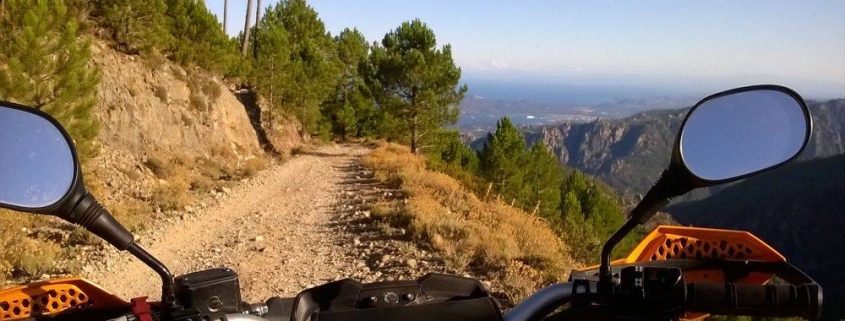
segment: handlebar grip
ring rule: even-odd
[[[727,283],[687,283],[686,311],[725,315],[736,315],[782,317],[791,317],[798,316],[807,319],[815,319],[820,316],[822,304],[822,289],[818,284],[782,285],[762,285]]]

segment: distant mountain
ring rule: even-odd
[[[679,126],[689,108],[670,110],[656,110],[644,112],[623,119],[600,119],[589,122],[564,122],[559,124],[529,127],[525,129],[528,145],[540,140],[552,148],[562,164],[579,169],[590,174],[597,176],[610,185],[622,196],[631,197],[644,194],[667,164],[673,143]],[[814,120],[815,128],[812,139],[802,158],[807,159],[834,155],[845,152],[845,98],[821,102],[813,101],[808,102]],[[699,192],[697,199],[707,195]]]
[[[481,135],[493,128],[498,120],[505,116],[509,116],[515,124],[527,126],[546,125],[564,122],[573,123],[581,123],[593,121],[599,118],[617,118],[626,117],[645,110],[656,109],[662,109],[694,103],[694,98],[687,96],[652,96],[633,99],[619,99],[615,98],[597,103],[585,103],[556,101],[510,100],[493,98],[479,95],[468,95],[461,103],[460,109],[461,115],[457,125],[461,131],[468,134]]]
[[[845,246],[845,233],[841,232],[845,225],[845,154],[791,164],[781,169],[742,181],[721,191],[702,201],[682,203],[666,209],[680,224],[748,230],[779,250],[790,262],[803,269],[825,288],[825,306],[837,320],[845,316],[845,307],[841,306],[845,299],[845,274],[841,271],[845,264],[845,255],[841,254]],[[824,151],[834,151],[825,147]]]

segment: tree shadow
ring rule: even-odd
[[[244,88],[241,88],[235,91],[235,95],[244,107],[250,120],[250,123],[257,135],[261,148],[268,153],[279,154],[270,140],[266,131],[262,124],[262,112],[260,107],[258,104],[257,94],[252,90]]]

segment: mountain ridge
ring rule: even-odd
[[[600,119],[587,123],[567,122],[554,125],[525,127],[526,144],[531,145],[539,141],[546,144],[557,156],[560,164],[575,168],[598,177],[609,184],[623,197],[636,199],[640,195],[644,194],[668,163],[673,142],[680,124],[689,108],[665,110],[651,110],[620,119]],[[845,152],[845,98],[825,101],[808,101],[814,124],[814,134],[800,159],[809,159],[834,155]],[[706,196],[706,193],[698,192],[692,197],[696,199]],[[472,144],[478,146],[478,141]]]

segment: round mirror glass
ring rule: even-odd
[[[717,181],[730,179],[757,172],[780,164],[789,160],[802,150],[810,129],[809,122],[801,103],[788,93],[772,89],[758,89],[719,96],[702,102],[690,114],[681,131],[680,149],[682,160],[688,169],[699,178],[709,181]]]
[[[38,209],[51,206],[57,203],[68,193],[74,182],[76,166],[70,143],[55,125],[41,116],[24,110],[16,109],[0,105],[0,204],[26,209]]]

